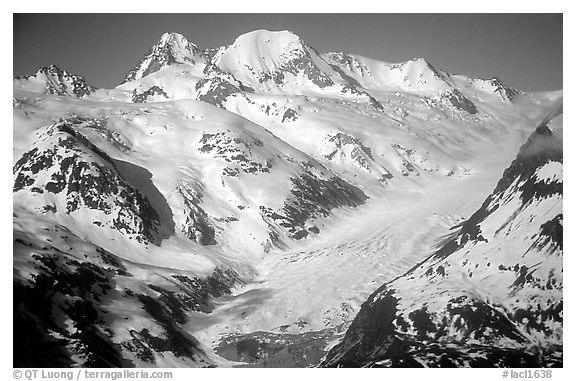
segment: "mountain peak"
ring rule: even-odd
[[[16,77],[14,82],[16,86],[29,91],[36,91],[48,94],[65,95],[69,95],[78,97],[82,97],[90,94],[97,89],[90,85],[82,76],[71,73],[54,64],[42,67],[34,73],[35,74]]]
[[[233,44],[226,49],[238,60],[242,62],[247,62],[262,58],[262,59],[277,63],[282,55],[293,50],[303,50],[304,44],[300,37],[289,31],[278,31],[257,30],[240,35]]]
[[[173,32],[165,32],[158,41],[147,53],[141,60],[137,66],[128,73],[124,81],[127,82],[141,78],[173,64],[195,64],[199,50],[198,46],[190,42],[181,34]]]
[[[179,33],[173,32],[165,32],[161,37],[156,45],[157,46],[161,46],[168,45],[175,51],[181,50],[192,51],[197,51],[198,47],[194,44],[188,41],[186,37]]]
[[[473,87],[479,90],[498,95],[503,101],[510,102],[522,92],[505,84],[500,78],[495,76],[488,79],[482,78],[469,78],[462,76],[458,77],[463,78],[471,83]]]
[[[240,42],[255,41],[261,41],[269,43],[274,42],[278,44],[283,45],[288,44],[292,42],[301,42],[301,38],[293,32],[287,30],[275,31],[271,31],[262,29],[258,29],[241,35],[235,40],[235,44]]]
[[[45,73],[43,74],[50,73],[65,73],[66,71],[54,64],[50,64],[52,65],[42,67],[39,69],[38,69],[36,73]]]
[[[334,84],[328,73],[334,73],[330,67],[319,55],[314,49],[295,34],[289,31],[278,31],[256,30],[237,37],[233,44],[221,49],[214,59],[214,64],[223,71],[232,74],[241,82],[248,83],[254,88],[263,88],[267,89],[279,87],[292,83],[299,74],[311,82],[314,87],[326,87]]]
[[[429,61],[422,57],[417,57],[403,63],[403,64],[412,68],[412,70],[416,70],[420,72],[429,71],[431,71],[434,75],[439,77],[440,76],[439,72]]]

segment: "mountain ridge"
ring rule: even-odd
[[[32,87],[36,91],[52,94],[74,96],[81,98],[89,95],[97,89],[92,86],[81,76],[68,72],[53,64],[53,65],[42,67],[37,70],[35,74],[20,76],[15,78],[15,86]]]
[[[462,366],[535,367],[562,366],[562,357],[555,340],[562,331],[562,300],[556,293],[562,289],[562,273],[558,271],[554,258],[549,266],[545,264],[545,256],[562,256],[562,215],[561,211],[562,191],[562,141],[554,137],[547,125],[551,118],[546,118],[529,137],[510,166],[505,170],[494,190],[478,210],[449,237],[440,249],[402,275],[379,288],[363,306],[343,341],[328,354],[324,366],[395,366],[427,367]],[[510,266],[499,264],[498,273],[513,272],[517,278],[493,274],[485,270],[480,282],[493,282],[490,277],[510,283],[503,295],[497,287],[493,289],[477,285],[485,291],[466,291],[471,287],[467,284],[462,291],[450,284],[459,276],[450,273],[461,271],[452,256],[458,256],[466,260],[461,264],[467,272],[462,278],[472,278],[477,266],[490,267],[490,262],[511,261],[497,256],[498,249],[484,252],[472,250],[495,239],[503,241],[516,230],[521,232],[513,238],[527,240],[526,251],[501,253],[520,261]],[[542,202],[552,206],[538,232],[528,239],[518,227],[505,227],[527,218],[521,215]],[[512,214],[498,217],[505,222],[493,233],[484,232],[482,227],[501,209],[514,202],[514,196],[522,201]],[[419,284],[415,279],[426,280],[433,295],[414,295],[402,288],[401,284]],[[561,163],[550,178],[541,181],[537,174],[552,163]],[[547,200],[559,200],[560,208]],[[514,302],[505,302],[505,298],[519,298]],[[438,284],[433,278],[447,278]],[[500,342],[494,340],[500,335],[506,338]],[[531,222],[538,214],[528,215]],[[432,302],[436,296],[443,302]],[[446,308],[441,304],[448,298]],[[541,295],[539,289],[546,290]]]
[[[562,363],[563,274],[562,151],[562,92],[524,93],[494,79],[485,80],[447,73],[420,58],[395,65],[345,53],[320,53],[293,32],[257,30],[243,35],[227,46],[204,50],[179,33],[164,33],[116,88],[96,89],[57,68],[13,81],[13,134],[14,308],[15,366],[233,367],[238,366],[557,366]]]

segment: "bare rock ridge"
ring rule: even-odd
[[[14,247],[20,254],[15,260],[16,271],[14,277],[14,365],[18,367],[38,366],[53,367],[123,367],[158,366],[158,360],[167,356],[190,361],[198,366],[211,366],[211,361],[198,341],[182,327],[187,323],[190,312],[209,313],[213,308],[212,299],[230,293],[230,289],[238,283],[238,274],[231,270],[218,268],[210,275],[201,277],[178,271],[152,274],[146,281],[134,276],[146,268],[124,260],[98,246],[90,244],[73,234],[64,226],[48,223],[43,226],[44,234],[51,238],[47,242],[18,229],[14,230]],[[122,304],[124,313],[114,309]],[[70,250],[78,243],[81,250]],[[34,217],[24,215],[18,216],[26,219]],[[30,270],[34,276],[27,276]]]
[[[73,96],[80,98],[89,95],[97,89],[92,86],[81,76],[74,74],[62,69],[55,65],[50,66],[40,68],[35,74],[17,77],[15,80],[16,84],[25,87],[31,86],[38,89],[42,92],[49,94]]]
[[[146,198],[123,179],[116,168],[112,159],[83,136],[74,130],[74,125],[90,123],[94,121],[74,117],[60,121],[49,128],[46,132],[46,138],[26,152],[14,167],[15,182],[13,190],[18,197],[18,192],[31,192],[35,194],[36,207],[43,213],[61,213],[72,214],[88,210],[93,214],[93,224],[101,228],[110,228],[138,241],[158,244],[158,235],[159,217]]]
[[[132,81],[141,78],[158,71],[170,65],[187,63],[194,64],[198,57],[199,48],[195,45],[191,43],[183,36],[177,33],[165,33],[155,45],[146,53],[137,66],[129,71],[124,80],[124,82]]]

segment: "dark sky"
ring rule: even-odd
[[[291,30],[321,52],[342,51],[390,62],[399,62],[422,56],[438,68],[449,72],[486,78],[497,76],[507,84],[526,91],[562,89],[563,25],[563,14],[37,14],[14,14],[14,75],[31,74],[40,67],[55,64],[71,72],[85,76],[90,83],[98,87],[113,87],[119,84],[128,72],[164,32],[179,32],[201,48],[212,48],[232,43],[238,35],[257,29],[280,30]]]

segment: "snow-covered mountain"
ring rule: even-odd
[[[563,213],[562,204],[563,172],[562,139],[549,130],[546,119],[530,136],[510,166],[504,172],[495,189],[472,216],[458,226],[456,230],[436,252],[401,276],[379,288],[363,305],[342,342],[331,351],[324,363],[328,366],[439,367],[539,367],[562,366],[563,310]]]
[[[555,149],[563,117],[549,118],[533,133],[543,117],[562,104],[562,92],[530,94],[513,89],[496,79],[486,80],[445,73],[421,58],[394,65],[344,53],[320,53],[294,33],[259,30],[240,36],[230,45],[205,50],[176,33],[165,33],[115,89],[95,89],[79,78],[53,66],[14,81],[13,183],[15,322],[15,366],[237,366],[317,366],[348,328],[344,341],[331,351],[324,365],[398,365],[349,348],[351,341],[365,348],[353,335],[365,328],[352,319],[380,314],[360,306],[380,284],[411,294],[402,299],[402,323],[393,326],[401,343],[417,343],[419,348],[453,348],[459,366],[475,365],[471,347],[507,343],[512,352],[527,342],[553,366],[562,350],[561,303],[562,299],[561,222],[561,151]],[[500,333],[497,319],[475,331],[463,320],[441,329],[442,318],[457,320],[452,308],[510,314],[507,333]],[[456,233],[449,228],[474,212],[520,149],[520,154],[485,204]],[[430,255],[440,239],[452,231],[447,248]],[[501,286],[511,276],[525,280],[510,289]],[[544,141],[544,153],[524,158]],[[402,359],[424,362],[409,351]],[[410,298],[421,289],[428,293],[424,299]],[[521,364],[535,364],[532,351]],[[430,322],[422,335],[419,318]],[[423,303],[433,299],[435,315]],[[540,310],[526,307],[537,299]],[[439,337],[430,342],[432,326]]]
[[[92,86],[81,76],[70,73],[54,65],[40,68],[35,74],[17,77],[14,81],[14,88],[24,90],[35,92],[40,92],[48,94],[82,97],[89,95],[97,89]]]
[[[127,82],[139,79],[175,64],[184,64],[195,65],[197,61],[203,62],[204,61],[199,55],[199,49],[195,44],[191,43],[183,36],[177,33],[165,33],[160,39],[157,44],[151,48],[136,67],[129,71],[123,82]]]
[[[81,213],[82,219],[92,221],[93,225],[118,231],[120,237],[148,243],[156,242],[159,238],[160,219],[158,214],[151,206],[146,197],[127,183],[120,173],[112,158],[98,148],[78,131],[81,126],[91,128],[101,128],[99,121],[78,117],[72,117],[58,122],[39,132],[39,137],[30,148],[14,166],[14,201],[39,212],[70,216]],[[75,224],[72,219],[68,224]]]

